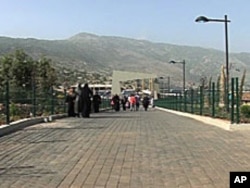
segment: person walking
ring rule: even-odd
[[[81,84],[79,84],[81,83],[77,84],[76,91],[75,90],[76,94],[75,104],[74,108],[75,114],[76,117],[80,117],[80,112],[82,111],[82,107],[81,103],[82,105],[81,98]]]
[[[128,110],[129,110],[131,105],[130,102],[130,96],[131,98],[130,94],[127,98],[127,101],[125,105]]]
[[[127,99],[126,101],[126,96],[123,96],[121,100],[121,103],[123,111],[126,111],[126,105]]]
[[[94,112],[97,113],[99,112],[99,107],[101,103],[101,97],[98,93],[97,91],[93,97],[93,104]]]
[[[136,111],[138,111],[140,106],[140,95],[139,97],[138,92],[135,96],[136,102],[135,107],[136,105]]]
[[[88,83],[86,83],[82,89],[81,92],[82,109],[82,117],[84,118],[88,118],[90,117],[91,107],[91,98],[93,95],[93,94],[92,90],[88,87]]]
[[[150,103],[150,100],[148,96],[146,95],[145,95],[142,102],[143,104],[144,109],[146,112]]]
[[[68,92],[66,98],[65,103],[66,101],[68,108],[68,112],[67,110],[68,114],[68,117],[75,117],[75,113],[74,109],[75,105],[76,94],[74,89],[75,88],[71,87]]]
[[[151,96],[150,103],[152,108],[154,108],[155,107],[154,102],[154,98],[155,97]]]
[[[129,100],[130,104],[130,111],[135,111],[135,107],[136,103],[135,95],[133,94],[131,94],[129,99],[130,101]]]
[[[114,106],[115,111],[120,111],[120,98],[116,93],[113,98]]]
[[[111,109],[114,110],[114,96],[113,94],[110,101]]]

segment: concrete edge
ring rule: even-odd
[[[210,117],[197,115],[195,114],[186,113],[178,111],[166,109],[165,108],[155,107],[156,109],[172,113],[183,116],[191,118],[202,122],[210,125],[216,126],[220,128],[225,130],[230,131],[232,130],[232,127],[230,121],[226,120],[218,119]]]
[[[22,129],[26,127],[41,123],[52,121],[56,119],[60,119],[68,116],[65,114],[57,114],[55,115],[48,116],[36,117],[23,119],[13,122],[8,125],[1,125],[0,128],[0,137]]]
[[[250,130],[250,124],[231,124],[230,127],[231,130]]]
[[[3,125],[0,126],[0,137],[4,136],[5,135],[9,134],[22,129],[26,127],[41,123],[44,123],[54,121],[54,120],[63,118],[68,117],[66,113],[62,114],[58,114],[46,116],[38,117],[27,118],[23,119],[13,122],[11,122],[8,126],[7,124]],[[101,109],[99,110],[102,111],[106,111],[110,109],[108,106],[107,108]]]

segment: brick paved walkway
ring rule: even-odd
[[[163,187],[172,188],[178,187],[187,188],[191,187],[218,188],[229,187],[229,171],[250,171],[250,131],[228,131],[187,118],[166,112],[151,109],[147,112],[108,112],[92,115],[90,119],[76,118],[66,118],[50,123],[36,125],[0,138],[0,188],[13,187],[20,188],[24,187],[41,188],[94,187],[98,188],[105,187],[109,188],[124,187],[138,188],[143,187],[159,188]]]

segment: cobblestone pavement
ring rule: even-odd
[[[229,171],[250,171],[250,131],[228,131],[186,117],[182,117],[171,113],[150,109],[149,111],[129,112],[104,112],[97,114],[91,114],[92,118],[67,118],[58,120],[54,122],[35,125],[0,138],[0,187],[33,188],[42,188],[93,187],[98,188],[105,187],[109,188],[124,187],[138,188],[143,187],[159,188],[163,187],[172,188],[187,188],[191,187],[198,188],[202,187],[207,188],[213,187],[220,188],[229,187]]]

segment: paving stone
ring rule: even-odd
[[[97,187],[120,187],[141,188],[148,187],[159,188],[163,187],[170,188],[180,187],[185,188],[203,187],[208,188],[217,188],[229,187],[229,171],[250,171],[250,130],[225,130],[213,125],[206,124],[188,117],[184,117],[174,114],[153,109],[146,112],[142,111],[134,112],[104,112],[96,114],[91,114],[91,118],[86,119],[80,118],[69,118],[59,119],[54,122],[34,125],[5,136],[0,137],[0,187],[33,187],[40,188]]]

